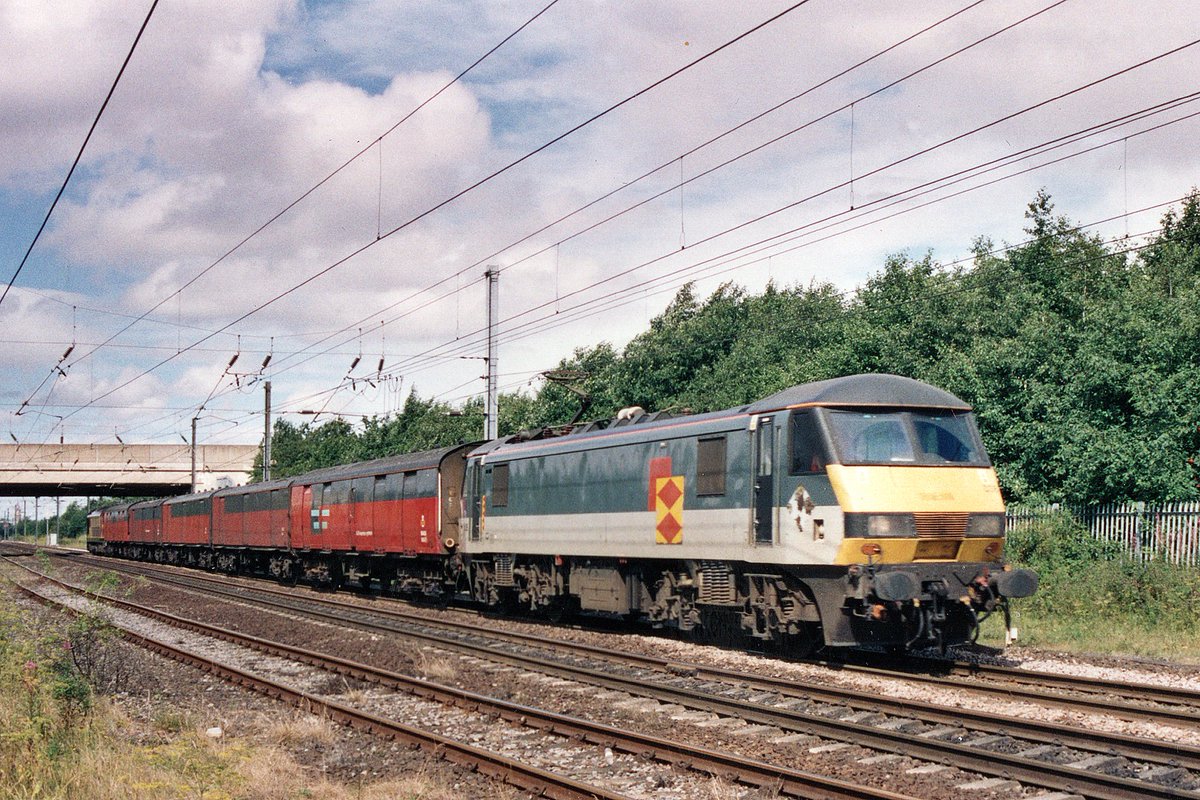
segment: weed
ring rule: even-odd
[[[295,747],[316,745],[329,746],[336,741],[336,733],[333,727],[327,720],[311,715],[306,715],[271,727],[267,732],[268,739],[280,746]]]
[[[92,687],[106,693],[118,690],[125,685],[129,669],[124,651],[118,645],[121,634],[111,623],[106,613],[101,607],[93,605],[90,610],[78,616],[68,625],[63,646],[69,656],[74,669]]]
[[[116,573],[110,570],[89,572],[85,578],[83,585],[90,593],[114,596],[118,594],[121,586],[121,579]]]
[[[167,733],[178,734],[194,725],[188,715],[176,709],[165,709],[158,712],[153,716],[152,723],[155,728]]]
[[[458,660],[445,654],[438,654],[427,648],[422,647],[410,650],[407,654],[417,675],[435,681],[447,683],[455,681],[459,676]]]

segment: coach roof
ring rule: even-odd
[[[457,450],[464,449],[464,445],[453,446],[337,466],[312,471],[296,477],[290,480],[302,484],[315,484],[375,475],[410,471],[438,466],[445,457]]]
[[[860,374],[794,386],[778,392],[750,405],[747,410],[752,414],[769,412],[791,407],[811,405],[832,406],[920,407],[968,411],[971,406],[948,392],[914,379],[891,374]]]

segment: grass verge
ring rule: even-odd
[[[120,642],[103,619],[70,619],[47,611],[18,605],[0,590],[0,800],[183,800],[290,800],[297,797],[318,800],[447,800],[455,796],[446,777],[418,769],[393,780],[347,784],[326,778],[298,764],[291,751],[311,753],[330,747],[338,729],[323,720],[281,708],[277,718],[243,726],[245,735],[211,734],[205,721],[175,707],[165,707],[148,720],[139,721],[126,714],[118,701],[103,694],[129,675],[121,660],[143,655]]]
[[[1169,659],[1180,661],[1200,661],[1200,616],[1194,611],[1200,603],[1200,572],[1156,559],[1143,562],[1126,557],[1118,544],[1094,539],[1066,513],[1008,536],[1008,557],[1017,564],[1036,570],[1041,583],[1035,596],[1013,602],[1021,643],[1048,649]],[[980,643],[997,646],[1003,644],[1003,625],[999,619],[989,619],[983,626]]]

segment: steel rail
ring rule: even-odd
[[[1125,698],[1170,705],[1183,704],[1195,707],[1196,713],[1200,715],[1200,690],[1156,686],[1152,684],[1114,681],[1110,679],[1017,668],[1000,665],[981,664],[959,660],[946,660],[934,658],[912,658],[899,664],[882,665],[866,662],[866,666],[909,674],[909,667],[927,673],[1012,682],[1034,686],[1055,687],[1071,691],[1084,691],[1098,694],[1107,693],[1121,693]]]
[[[583,667],[547,664],[541,659],[496,651],[490,647],[462,642],[448,642],[434,635],[395,629],[362,619],[373,615],[413,619],[414,615],[390,609],[373,609],[331,598],[302,599],[270,587],[248,586],[212,576],[174,576],[150,567],[147,571],[179,585],[218,584],[230,589],[203,589],[247,601],[347,624],[406,635],[449,649],[468,650],[486,659],[587,682],[624,692],[794,731],[856,742],[871,747],[943,763],[950,761],[963,769],[1065,791],[1079,791],[1089,785],[1086,796],[1098,798],[1196,798],[1195,793],[1000,752],[981,750],[971,745],[932,740],[919,741],[909,734],[696,692],[651,685]],[[1189,746],[1081,730],[1023,719],[998,717],[960,709],[929,706],[929,721],[961,726],[970,717],[977,728],[989,722],[995,733],[1017,737],[1170,766],[1200,766],[1200,750]],[[844,705],[853,693],[832,692],[826,687],[754,676],[722,669],[622,653],[571,643],[570,648],[607,658],[737,682],[811,699],[819,692]],[[856,701],[861,710],[878,711],[891,702],[896,714],[920,718],[923,704],[874,698]],[[489,630],[486,635],[514,639],[539,647],[554,646],[543,639]],[[420,624],[465,629],[478,636],[478,626],[415,617]],[[297,608],[296,602],[339,608],[342,612]],[[249,599],[247,593],[283,596],[285,600]]]
[[[342,658],[252,636],[181,617],[124,600],[101,595],[45,575],[21,564],[16,564],[37,577],[100,602],[115,605],[136,614],[151,617],[169,625],[240,645],[274,656],[299,661],[346,676],[405,691],[411,695],[478,712],[493,713],[503,719],[543,731],[680,766],[774,792],[814,800],[917,800],[908,796],[743,758],[735,755],[697,747],[510,702],[381,669]],[[337,713],[369,717],[366,729],[375,732],[373,725],[393,726],[397,723],[284,686],[287,691],[332,707]],[[581,783],[585,793],[577,796],[608,798],[624,797]],[[530,767],[541,779],[562,777]],[[468,750],[497,755],[465,745],[458,745]],[[249,676],[254,681],[274,685],[265,679]],[[428,735],[442,741],[454,742],[434,734]],[[227,667],[238,674],[247,674],[235,667]],[[199,655],[199,660],[212,661]]]

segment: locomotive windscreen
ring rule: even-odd
[[[824,412],[841,464],[897,464],[990,466],[986,455],[971,412],[904,411],[870,412],[828,409]]]

